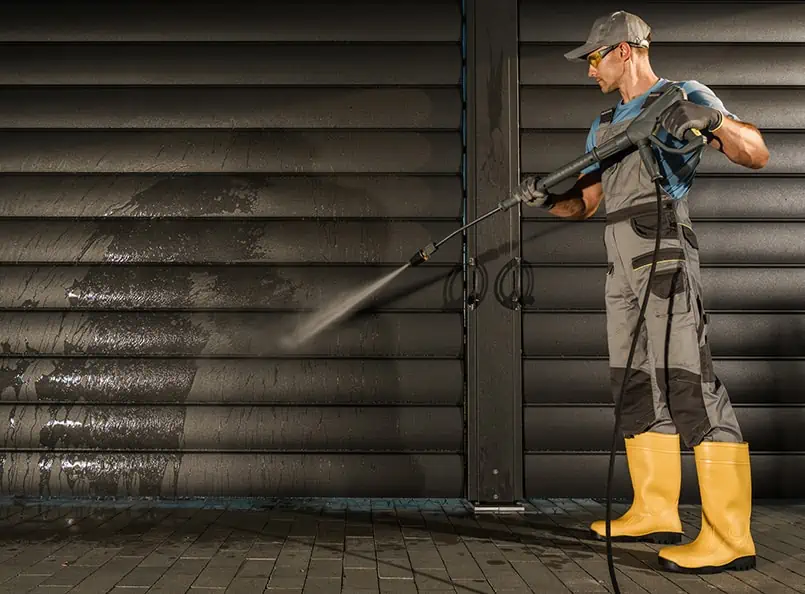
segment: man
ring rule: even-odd
[[[547,209],[556,216],[579,220],[590,218],[604,199],[607,216],[604,238],[608,261],[605,296],[612,393],[616,401],[627,380],[622,407],[622,426],[634,498],[628,512],[611,523],[612,540],[642,540],[666,544],[680,543],[682,531],[678,508],[681,481],[680,436],[694,453],[702,503],[702,529],[693,543],[660,549],[659,564],[671,571],[720,571],[755,567],[755,547],[750,533],[751,483],[749,454],[725,387],[713,371],[700,278],[698,243],[690,221],[686,197],[703,149],[680,155],[655,150],[663,176],[663,222],[661,226],[661,247],[643,327],[628,380],[623,377],[633,332],[646,290],[656,237],[656,189],[637,151],[585,169],[572,189],[558,196],[535,191],[533,177],[525,179],[516,191],[525,203]],[[586,43],[564,56],[570,61],[588,61],[588,76],[595,79],[604,94],[620,91],[621,101],[595,118],[587,137],[587,152],[623,130],[669,81],[654,74],[649,59],[650,27],[636,15],[618,11],[595,20]],[[693,80],[680,83],[689,98],[663,112],[661,140],[673,146],[684,146],[683,135],[690,127],[700,130],[709,143],[732,162],[754,170],[765,166],[770,155],[757,128],[729,112],[710,88]],[[605,521],[597,521],[590,526],[596,538],[605,536]]]

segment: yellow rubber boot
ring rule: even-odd
[[[681,484],[681,456],[679,435],[645,432],[625,440],[628,468],[635,496],[631,506],[621,517],[611,521],[611,533],[613,542],[641,541],[662,544],[672,544],[681,542],[682,528],[678,507]],[[592,522],[591,529],[594,538],[606,539],[606,520]]]
[[[694,448],[694,452],[702,506],[701,530],[696,539],[689,544],[659,549],[658,560],[661,566],[668,571],[687,573],[717,573],[728,570],[749,570],[756,566],[755,547],[750,530],[752,489],[748,443],[703,442]]]

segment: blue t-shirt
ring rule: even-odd
[[[699,159],[704,147],[686,154],[675,154],[669,153],[656,146],[652,145],[659,162],[663,176],[662,185],[672,198],[679,199],[685,196],[689,190],[694,178],[697,161],[686,167],[693,159]],[[727,110],[723,103],[708,86],[694,80],[678,82],[687,94],[689,101],[717,109],[725,115],[737,120],[740,119],[736,115]],[[650,93],[658,89],[669,80],[661,78],[653,87],[641,95],[624,104],[622,100],[616,106],[611,123],[614,124],[637,116],[643,103]],[[656,134],[661,141],[675,148],[684,146],[685,142],[679,141],[661,127]],[[596,146],[595,140],[600,121],[600,114],[594,121],[587,136],[586,153]],[[590,173],[599,169],[599,163],[586,168],[582,173]]]

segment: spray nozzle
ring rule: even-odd
[[[431,243],[416,252],[409,261],[409,263],[412,267],[420,264],[428,260],[429,258],[437,249],[434,243]]]

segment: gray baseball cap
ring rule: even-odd
[[[650,46],[647,38],[651,30],[648,24],[636,15],[623,11],[617,11],[598,18],[593,24],[585,44],[565,54],[566,60],[579,62],[584,61],[587,55],[601,47],[615,45],[622,42],[626,42],[644,47]]]

